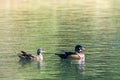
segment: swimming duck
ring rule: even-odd
[[[20,51],[22,52],[18,54],[18,56],[20,59],[31,60],[37,60],[38,61],[43,60],[43,58],[42,53],[45,52],[42,48],[41,48],[37,50],[37,55],[36,56],[28,53],[24,51]]]
[[[80,45],[76,45],[75,48],[75,52],[64,52],[64,54],[60,54],[56,53],[54,54],[58,56],[62,59],[85,59],[85,54],[84,56],[83,50],[85,50],[85,48]]]

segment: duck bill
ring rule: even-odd
[[[47,52],[44,50],[42,50],[42,52]]]
[[[43,51],[41,52],[45,52],[47,51]]]
[[[82,46],[82,50],[85,50],[84,46],[83,48]]]

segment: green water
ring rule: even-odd
[[[120,78],[120,63],[119,59],[120,53],[120,24],[120,0],[85,0],[84,1],[78,0],[52,0],[54,1],[46,0],[34,0],[36,1],[30,0],[4,0],[6,1],[1,1],[0,6],[0,80],[119,80]],[[76,44],[82,44],[86,49],[84,52],[86,56],[85,66],[84,64],[82,68],[80,64],[71,64],[71,60],[61,60],[53,54],[60,51],[60,50],[73,51]],[[17,55],[21,50],[31,53],[35,55],[38,48],[43,48],[47,51],[43,55],[45,60],[40,64],[35,61],[31,62],[19,62]]]

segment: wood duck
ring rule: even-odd
[[[22,52],[18,54],[18,56],[20,59],[31,60],[35,60],[40,61],[38,60],[43,60],[43,58],[42,53],[45,52],[42,48],[41,48],[37,50],[37,55],[36,56],[28,53],[24,51],[20,51]]]
[[[61,59],[69,59],[67,58],[72,59],[79,59],[83,57],[84,57],[83,49],[84,50],[86,49],[80,45],[76,45],[75,48],[75,52],[64,52],[64,54],[55,53],[55,55],[59,56]]]

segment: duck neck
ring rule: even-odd
[[[42,56],[41,52],[39,55],[36,56]]]
[[[37,55],[37,59],[38,61],[43,60],[43,58],[42,54],[38,54],[40,55]]]

